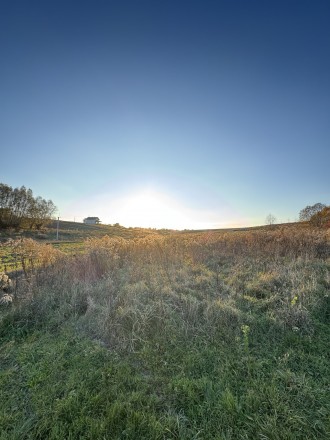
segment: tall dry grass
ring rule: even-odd
[[[93,238],[86,241],[86,253],[75,256],[66,256],[51,252],[49,246],[41,247],[30,241],[17,245],[17,250],[26,261],[37,252],[40,263],[37,276],[30,278],[29,288],[22,284],[18,296],[25,297],[18,305],[28,326],[46,322],[55,326],[62,325],[67,319],[75,319],[80,329],[111,347],[133,351],[141,348],[144,344],[164,338],[168,340],[188,340],[198,335],[208,340],[216,337],[233,338],[240,336],[242,325],[251,325],[257,313],[274,322],[279,330],[288,328],[311,333],[313,330],[310,317],[315,310],[322,310],[326,319],[330,279],[328,262],[330,246],[329,230],[279,228],[272,230],[216,233],[174,234],[166,237],[154,236],[130,240],[109,237]]]

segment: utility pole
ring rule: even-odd
[[[56,237],[57,242],[59,238],[59,216],[57,219],[57,226]]]

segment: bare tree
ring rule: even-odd
[[[274,225],[277,221],[276,217],[274,215],[270,213],[266,218],[266,224],[269,225]]]

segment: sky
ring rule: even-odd
[[[271,212],[279,222],[294,221],[303,207],[319,202],[330,205],[330,2],[326,0],[216,0],[136,0],[22,1],[1,1],[0,26],[0,149],[1,164],[0,181],[14,187],[27,186],[34,194],[53,201],[58,208],[57,215],[62,219],[79,221],[88,216],[98,216],[105,224],[182,229],[197,229],[260,225]]]

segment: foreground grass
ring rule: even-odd
[[[0,326],[0,439],[272,439],[328,439],[330,434],[329,297],[329,260],[323,259],[267,255],[260,259],[256,246],[250,256],[247,248],[243,257],[231,252],[239,245],[223,250],[215,237],[192,242],[191,238],[145,240],[129,243],[119,240],[95,240],[89,243],[90,253],[61,261],[46,270],[31,287],[31,280],[17,295],[13,308],[2,308]],[[240,253],[243,241],[239,238]]]
[[[243,359],[240,345],[215,343],[205,346],[205,341],[198,339],[184,347],[178,340],[175,347],[163,344],[161,351],[155,346],[146,346],[139,354],[121,356],[77,335],[71,328],[64,328],[57,332],[34,332],[19,342],[10,339],[3,345],[1,353],[1,387],[0,438],[9,439],[111,438],[185,439],[198,438],[208,439],[249,438],[290,439],[327,438],[327,416],[329,409],[326,387],[329,367],[325,358],[320,357],[319,350],[325,350],[328,342],[324,336],[317,345],[291,334],[277,338],[273,350],[263,348],[270,343],[259,337],[249,361]]]

